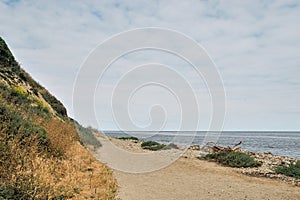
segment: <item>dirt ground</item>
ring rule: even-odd
[[[300,188],[280,181],[267,178],[261,178],[251,177],[237,173],[231,168],[220,166],[215,163],[201,160],[194,158],[187,158],[181,157],[171,164],[164,168],[152,172],[135,174],[123,172],[115,169],[114,174],[119,184],[118,198],[122,200],[161,199],[172,199],[177,200],[186,199],[205,200],[209,199],[228,200],[258,199],[265,200],[300,200]],[[119,158],[124,162],[124,156],[114,152],[109,146],[109,141],[103,138],[98,138],[103,145],[98,152],[98,159],[107,163],[110,167],[110,161],[100,156],[106,155],[110,157]],[[133,164],[138,168],[139,162]]]

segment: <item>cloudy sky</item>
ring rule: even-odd
[[[6,41],[23,68],[27,71],[40,83],[62,101],[67,108],[69,114],[85,125],[99,126],[96,121],[90,120],[88,116],[74,116],[74,109],[72,105],[73,87],[78,71],[91,51],[100,43],[118,33],[137,28],[148,27],[158,27],[178,31],[192,38],[203,46],[215,64],[223,81],[226,94],[226,117],[224,123],[224,130],[300,130],[300,28],[299,24],[300,14],[300,1],[252,1],[139,1],[44,1],[0,0],[0,34]],[[104,79],[106,84],[104,89],[95,88],[95,112],[102,129],[117,129],[113,118],[110,100],[102,97],[110,92],[128,67],[154,62],[165,64],[177,70],[190,81],[198,101],[201,116],[198,129],[206,130],[211,117],[210,96],[201,77],[197,77],[182,60],[162,52],[152,51],[146,51],[122,57],[112,66]],[[156,87],[152,85],[141,90],[132,96],[130,107],[132,120],[139,126],[143,127],[156,120],[162,120],[160,116],[153,115],[154,119],[149,118],[149,106],[162,105],[166,112],[162,115],[169,117],[165,129],[177,129],[180,121],[177,116],[180,112],[180,106],[176,105],[176,99],[161,87]],[[173,77],[166,77],[171,81]]]

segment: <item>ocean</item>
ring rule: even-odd
[[[163,143],[173,143],[181,145],[192,145],[197,144],[202,146],[204,141],[206,142],[210,142],[210,139],[218,145],[223,146],[231,146],[238,143],[242,141],[241,149],[250,151],[255,152],[270,152],[275,155],[286,156],[295,158],[300,159],[300,132],[289,132],[255,131],[251,132],[239,131],[224,131],[220,133],[219,137],[216,137],[216,133],[212,132],[198,131],[197,132],[183,131],[178,132],[174,131],[168,131],[154,132],[150,131],[138,132],[133,131],[129,132],[115,131],[102,131],[105,135],[112,137],[124,137],[133,136],[143,140],[147,141],[151,140]]]

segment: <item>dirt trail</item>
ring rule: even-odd
[[[270,199],[271,200],[300,200],[300,188],[275,180],[264,178],[260,178],[250,177],[234,172],[233,169],[220,166],[214,163],[200,160],[193,158],[181,158],[167,167],[160,170],[148,173],[134,174],[114,170],[114,174],[118,181],[119,187],[119,197],[121,200],[166,199],[189,199],[205,200],[209,199],[214,200],[226,200],[230,199],[232,200],[251,199],[255,200],[259,199],[264,200]],[[107,145],[103,138],[99,138],[104,145],[99,151],[100,154],[110,154],[106,150],[105,145]],[[114,157],[119,155],[110,155]]]

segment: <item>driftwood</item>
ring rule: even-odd
[[[239,146],[243,143],[242,142],[241,140],[239,143],[233,145],[232,147],[228,146],[226,147],[218,146],[214,145],[216,146],[213,146],[213,152],[217,152],[221,151],[232,152],[240,150],[241,146]]]
[[[225,147],[221,146],[217,146],[216,144],[211,142],[206,144],[205,146],[201,148],[202,151],[212,153],[220,152],[221,151],[232,152],[240,150],[241,146],[239,146],[243,143],[242,142],[241,140],[239,143],[235,144],[231,147],[229,146]]]

